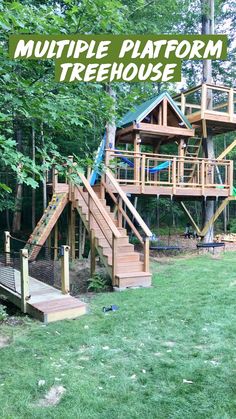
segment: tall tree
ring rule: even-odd
[[[201,0],[202,10],[202,34],[205,35],[214,34],[214,0]],[[214,159],[215,157],[213,136],[209,127],[208,128],[207,133],[207,137],[205,140],[205,156],[210,159]],[[212,60],[204,60],[203,63],[203,83],[212,83]],[[204,218],[204,224],[210,220],[214,213],[214,201],[209,199],[204,202],[204,212],[203,210]],[[214,228],[212,225],[208,230],[204,238],[204,242],[212,242],[214,234]],[[208,93],[207,102],[210,109],[212,105],[212,97],[211,93]]]

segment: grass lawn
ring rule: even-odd
[[[55,418],[59,419],[120,418],[208,418],[236,418],[236,311],[235,307],[236,287],[236,253],[226,253],[219,258],[208,256],[172,259],[165,263],[153,263],[153,287],[149,289],[128,290],[124,292],[97,295],[89,304],[90,310],[89,314],[73,321],[64,321],[46,326],[27,318],[22,326],[0,325],[0,336],[10,336],[10,345],[0,349],[0,417],[5,419],[20,418]],[[37,406],[38,401],[54,385],[62,385],[66,390],[58,405],[47,407]],[[104,314],[101,307],[112,304],[119,305],[119,311]],[[44,385],[38,386],[39,380],[45,380]]]

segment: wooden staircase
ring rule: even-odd
[[[189,138],[186,146],[185,153],[185,157],[188,158],[192,158],[197,159],[199,156],[200,151],[202,143],[202,138],[200,137],[195,137],[193,138]],[[193,161],[193,164],[189,163],[188,166],[184,168],[184,181],[187,182],[192,182],[195,173],[196,167],[196,165]]]
[[[45,210],[43,215],[37,224],[26,245],[25,248],[27,248],[29,253],[29,261],[35,260],[35,259],[40,251],[43,244],[44,244],[53,228],[61,214],[68,202],[68,193],[55,193],[52,198],[48,206]]]
[[[111,211],[111,207],[108,206],[105,198],[100,198],[93,190],[84,176],[80,174],[82,180],[85,187],[76,187],[74,195],[75,197],[75,205],[86,228],[91,236],[91,246],[93,244],[99,256],[102,260],[106,268],[108,273],[112,279],[112,286],[119,288],[142,286],[146,287],[151,285],[151,275],[145,264],[145,258],[138,252],[134,250],[134,246],[129,243],[129,237],[126,230],[120,224],[120,219]],[[128,205],[132,206],[130,200]],[[149,249],[149,240],[147,242]]]

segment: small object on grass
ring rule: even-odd
[[[189,384],[193,384],[193,381],[189,380],[183,379],[183,383]]]
[[[105,313],[109,311],[116,311],[120,308],[119,307],[115,305],[112,305],[108,307],[103,307],[102,311]]]

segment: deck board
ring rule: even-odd
[[[61,291],[30,276],[29,279],[29,289],[30,297],[27,303],[27,312],[32,315],[42,320],[47,322],[65,319],[74,318],[86,313],[86,304],[80,300],[67,294],[62,294]],[[11,293],[13,298],[18,298],[20,302],[20,293],[21,289],[20,280],[20,272],[15,269],[15,283],[17,294],[9,289],[6,290],[0,283],[0,292],[5,290],[9,298]]]

